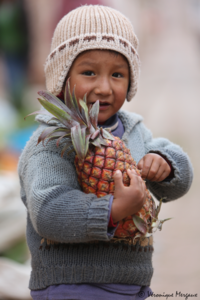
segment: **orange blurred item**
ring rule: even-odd
[[[19,153],[15,152],[12,151],[8,149],[5,149],[0,151],[0,170],[7,171],[17,171],[17,166],[19,157]]]

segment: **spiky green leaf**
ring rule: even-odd
[[[98,136],[101,146],[102,145],[108,146],[107,140],[105,139],[100,135],[99,134],[99,138]]]
[[[69,109],[68,108],[59,98],[47,91],[38,91],[38,93],[43,99],[48,101],[48,102],[53,104],[60,108],[61,109],[68,113]]]
[[[83,100],[87,105],[87,94],[88,93],[84,94],[83,99]]]
[[[152,217],[155,218],[156,216],[156,207],[154,199],[151,197],[152,205]]]
[[[147,232],[144,236],[146,238],[148,238],[152,236],[152,233]]]
[[[42,142],[44,146],[44,141],[46,137],[50,134],[56,129],[58,128],[56,127],[51,126],[43,130],[38,139],[37,145],[38,144],[42,141]]]
[[[82,107],[82,111],[81,109],[82,113],[82,117],[83,116],[85,121],[86,121],[87,126],[89,127],[90,123],[89,120],[88,109],[87,105],[83,100],[79,99],[80,106]]]
[[[58,118],[54,117],[53,117],[47,121],[48,125],[51,121],[56,121],[57,124],[59,122]]]
[[[103,138],[111,140],[115,140],[114,136],[106,130],[102,128],[100,128],[100,131]]]
[[[156,209],[155,216],[155,218],[158,218],[159,213],[161,209],[162,202],[165,198],[166,200],[166,197],[162,197],[164,198],[161,198],[159,204]]]
[[[101,144],[100,136],[98,137],[94,140],[89,142],[92,144],[97,147],[101,148],[102,142]]]
[[[143,219],[136,215],[133,215],[132,218],[134,223],[137,228],[142,234],[146,234],[147,233],[147,229],[148,229],[147,225]]]
[[[77,124],[77,125],[71,128],[71,137],[72,143],[74,147],[75,151],[77,155],[80,160],[83,160],[85,156],[85,143],[83,130],[81,128],[79,124]]]
[[[161,230],[162,230],[162,227],[163,223],[167,221],[173,219],[171,218],[166,218],[168,219],[160,220],[160,221],[158,225],[158,229]]]
[[[70,110],[74,112],[74,108],[73,104],[71,100],[71,96],[70,87],[69,78],[66,83],[65,89],[64,92],[64,100],[65,104]]]
[[[59,146],[60,143],[63,138],[69,138],[71,136],[71,132],[69,133],[68,133],[64,135],[57,139],[56,145]]]
[[[54,131],[48,135],[45,139],[46,139],[50,138],[54,136],[58,138],[60,138],[62,136],[66,135],[66,132],[62,131]]]
[[[136,233],[136,234],[133,239],[133,242],[137,239],[142,237],[145,236],[140,233]]]
[[[73,114],[77,115],[82,121],[83,123],[83,120],[80,113],[79,108],[79,107],[75,94],[75,88],[74,86],[73,93],[74,94],[71,94],[70,89],[70,77],[67,81],[65,88],[64,95],[64,100],[66,105],[70,110]],[[81,123],[80,121],[79,123]]]
[[[48,140],[47,144],[50,140],[55,139],[60,139],[60,137],[69,136],[65,134],[67,133],[66,132],[57,130],[55,130],[49,134],[45,137],[43,141],[45,141],[47,138]]]
[[[48,139],[46,143],[46,145],[50,142],[54,140],[57,140],[59,138],[57,136],[53,136],[49,138]]]
[[[71,116],[66,112],[61,109],[55,105],[51,103],[50,103],[46,100],[45,100],[38,98],[38,100],[43,107],[54,116],[64,125],[68,128],[70,128],[75,125],[78,124],[77,121],[73,120]]]
[[[71,147],[73,145],[69,144],[65,144],[65,145],[62,150],[61,152],[61,156],[62,158],[67,149]],[[73,150],[73,149],[72,148],[72,150]]]
[[[80,117],[78,112],[74,110],[72,110],[68,107],[57,97],[49,92],[45,91],[39,91],[38,94],[43,97],[44,100],[46,100],[51,103],[55,105],[70,115],[72,119],[78,122],[83,125],[85,125],[85,123]]]
[[[99,100],[97,100],[92,106],[90,110],[89,111],[89,112],[90,121],[92,125],[96,130],[97,128],[98,121],[99,107]]]
[[[80,112],[80,109],[79,104],[76,97],[75,92],[75,85],[72,92],[72,96],[70,93],[70,99],[74,108],[74,109],[81,119],[84,121],[84,119]]]
[[[90,135],[87,135],[85,141],[85,151],[84,156],[86,156],[89,148],[89,143]]]
[[[28,117],[32,115],[39,115],[40,114],[50,116],[52,115],[47,111],[43,111],[39,110],[41,111],[36,111],[32,113],[31,113],[24,117],[24,120]]]
[[[96,130],[95,131],[91,136],[90,138],[91,140],[95,140],[99,135],[100,134],[100,130],[98,129]]]

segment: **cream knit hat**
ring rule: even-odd
[[[45,66],[46,86],[48,91],[57,96],[61,91],[67,75],[74,60],[83,51],[95,49],[107,49],[117,51],[126,57],[128,61],[130,69],[130,87],[127,95],[127,99],[129,102],[136,93],[138,83],[140,60],[137,52],[138,44],[138,40],[135,34],[132,26],[129,20],[119,12],[109,7],[96,5],[82,6],[70,12],[61,19],[56,28],[53,37],[51,47],[51,52],[47,58]]]

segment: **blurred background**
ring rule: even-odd
[[[199,157],[200,141],[200,37],[200,0],[93,0],[89,1],[69,0],[0,0],[0,299],[30,299],[28,285],[30,270],[30,256],[25,242],[26,211],[19,197],[19,184],[17,174],[17,164],[19,156],[27,141],[37,126],[32,116],[24,121],[24,116],[39,108],[37,100],[37,91],[45,88],[44,74],[43,69],[46,57],[49,53],[51,40],[54,29],[61,17],[74,8],[84,4],[100,4],[116,8],[127,16],[132,23],[140,43],[139,52],[141,60],[141,72],[138,92],[133,101],[124,104],[124,109],[141,114],[147,127],[153,132],[154,137],[163,136],[180,145],[190,157],[194,168],[194,181],[191,189],[188,194],[176,201],[163,205],[161,212],[161,218],[173,217],[173,219],[165,224],[162,231],[155,234],[155,249],[153,259],[155,269],[151,287],[155,294],[171,294],[176,292],[198,294],[196,299],[200,299],[200,274],[199,251],[200,247],[199,228],[199,213],[200,205],[198,192],[200,171]]]

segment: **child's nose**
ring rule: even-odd
[[[108,79],[109,78],[103,78],[99,79],[96,83],[97,84],[95,89],[95,93],[98,95],[100,94],[106,96],[106,95],[110,95],[112,94],[112,90],[111,85]]]

